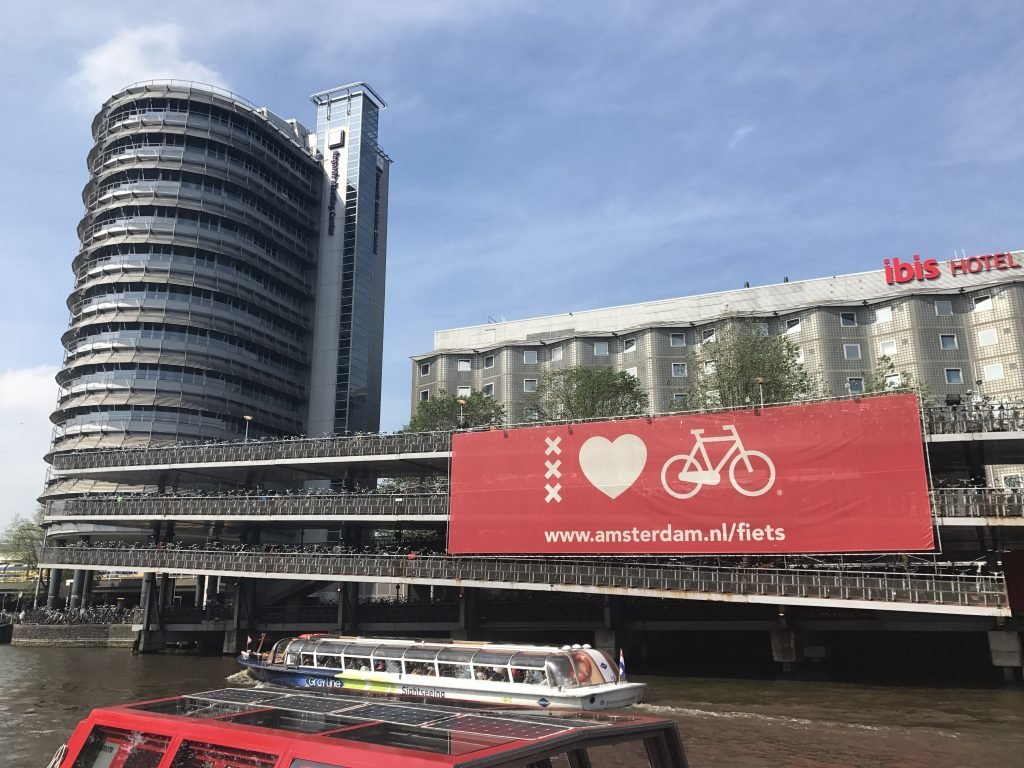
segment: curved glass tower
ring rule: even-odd
[[[351,322],[355,297],[349,281],[345,295],[323,276],[337,268],[321,264],[329,213],[331,237],[348,240],[347,199],[386,197],[387,159],[372,142],[365,142],[371,166],[384,166],[374,189],[364,190],[331,180],[330,152],[319,151],[317,134],[217,88],[168,80],[133,85],[110,97],[92,123],[94,146],[87,159],[90,177],[82,195],[87,210],[77,229],[82,247],[74,261],[75,285],[69,298],[70,322],[63,339],[66,357],[57,378],[60,386],[53,450],[205,439],[234,439],[246,434],[281,435],[308,432],[315,324],[322,327],[318,305],[327,300],[332,317]],[[349,372],[341,375],[342,355],[335,354],[329,370],[317,362],[318,376],[330,378],[331,400],[345,400]],[[380,357],[378,328],[374,350],[364,349],[358,368],[376,367],[376,399],[379,403]],[[379,413],[359,424],[319,422],[322,431],[376,428]],[[379,301],[383,307],[384,248],[368,269],[380,284]],[[358,269],[358,242],[338,252]],[[317,328],[321,338],[351,335],[343,328]],[[362,98],[368,87],[348,86],[343,99]],[[372,247],[384,244],[379,234]]]

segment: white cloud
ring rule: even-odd
[[[57,386],[53,380],[57,369],[47,366],[22,369],[10,369],[0,372],[0,485],[3,489],[3,502],[0,506],[0,528],[16,514],[29,515],[34,511],[37,497],[42,493],[46,467],[43,457],[49,447],[52,425],[48,418],[56,402]]]
[[[183,49],[184,27],[169,23],[122,30],[107,41],[83,54],[79,59],[77,71],[67,79],[67,85],[73,92],[74,101],[84,110],[94,113],[108,97],[123,87],[134,82],[155,79],[172,79],[187,80],[226,87],[224,76],[194,59],[189,59]]]
[[[735,148],[744,138],[755,130],[756,126],[752,125],[746,125],[734,130],[728,142],[728,149],[731,150]]]

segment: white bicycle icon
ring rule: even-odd
[[[696,495],[704,485],[718,485],[722,479],[722,469],[729,461],[728,475],[730,484],[740,494],[750,497],[757,497],[767,492],[773,485],[776,475],[775,465],[764,452],[745,449],[734,425],[723,425],[723,430],[730,435],[715,437],[703,437],[704,429],[690,430],[696,441],[690,453],[673,456],[666,461],[661,471],[661,482],[666,491],[675,498],[686,499]],[[729,441],[732,445],[713,468],[705,444]],[[682,490],[675,490],[669,481],[682,486]],[[679,465],[678,471],[673,468],[674,463]]]

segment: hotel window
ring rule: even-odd
[[[953,314],[952,301],[948,300],[938,300],[934,301],[935,311],[936,316],[952,316]]]
[[[878,323],[891,322],[893,318],[892,307],[879,307],[875,309],[875,322]]]
[[[687,405],[687,393],[673,393],[673,406],[683,408]]]
[[[1002,363],[995,363],[991,364],[985,365],[983,369],[985,381],[998,381],[1004,379],[1004,369]]]
[[[716,328],[707,328],[702,330],[702,342],[714,342],[716,335]]]
[[[896,340],[886,340],[879,343],[879,354],[891,357],[896,354],[897,350]]]
[[[472,363],[471,359],[465,358],[459,358],[457,362],[457,372],[468,372],[472,370]]]
[[[707,375],[714,375],[717,370],[716,361],[712,360],[704,361],[704,373]]]
[[[852,394],[862,394],[864,391],[864,379],[861,377],[849,377],[847,380],[847,385],[848,391]]]
[[[493,396],[494,392],[494,383],[488,383],[483,385],[483,394],[488,397]]]
[[[974,311],[979,312],[991,310],[992,306],[992,297],[989,295],[980,296],[974,297],[973,301]]]
[[[523,350],[523,360],[524,364],[536,364],[538,361],[538,354],[537,350]]]
[[[790,318],[786,320],[786,333],[799,333],[801,326],[801,320],[798,316],[797,318]]]
[[[688,367],[687,363],[683,362],[681,363],[672,363],[672,377],[688,377]]]
[[[637,380],[638,376],[638,367],[632,367],[625,369],[625,373],[630,376]]]
[[[958,349],[958,345],[957,336],[954,334],[940,334],[940,348],[944,350],[954,350]]]
[[[963,384],[962,370],[958,368],[947,368],[945,371],[945,378],[947,383],[952,384]]]
[[[457,386],[457,398],[467,398],[471,396],[471,387],[467,386]]]
[[[843,344],[844,358],[848,360],[861,360],[861,351],[860,344]]]
[[[524,379],[523,391],[529,393],[536,392],[538,388],[538,379]]]
[[[1024,477],[1020,474],[1005,474],[1001,479],[1003,487],[1017,489],[1024,487]]]
[[[998,343],[998,337],[997,330],[993,328],[980,330],[978,333],[978,342],[979,346],[992,346]]]
[[[797,364],[804,364],[804,354],[802,348],[797,347],[794,354],[794,359]]]
[[[609,345],[607,341],[598,341],[594,343],[594,348],[593,346],[595,356],[608,356],[609,352]]]
[[[560,345],[555,347],[551,348],[551,361],[554,362],[561,361],[563,358],[563,349]]]
[[[754,335],[762,337],[767,337],[769,334],[769,328],[767,323],[761,322],[756,322],[752,324]]]
[[[483,364],[484,369],[490,369],[494,367],[494,361],[495,359],[493,355],[489,355],[484,358],[484,366]]]
[[[677,333],[670,333],[670,347],[686,347],[686,335],[682,331]]]
[[[625,339],[623,343],[623,352],[627,353],[635,351],[636,347],[636,338],[631,338],[629,339]]]
[[[902,384],[901,374],[897,373],[886,374],[884,378],[884,385],[886,389],[894,389],[899,388]]]
[[[423,377],[430,375],[431,363],[421,363],[419,368],[420,372],[420,376]]]
[[[539,410],[535,407],[526,407],[524,410],[524,420],[529,421],[538,421],[540,418],[540,414]]]
[[[846,327],[853,327],[857,326],[856,312],[841,312],[840,314],[841,326]]]
[[[429,400],[429,390],[421,390],[419,396],[420,402],[424,402]]]

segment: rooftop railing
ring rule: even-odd
[[[1024,518],[1024,489],[988,488],[966,488],[964,489],[940,489],[932,492],[933,513],[935,517],[988,518],[998,518],[1005,519]]]
[[[615,564],[570,560],[430,556],[342,555],[297,553],[277,554],[190,550],[45,547],[41,556],[46,566],[88,565],[122,570],[217,571],[251,575],[293,574],[312,578],[323,577],[383,578],[395,581],[485,583],[494,586],[540,585],[582,588],[611,593],[693,593],[771,597],[781,599],[823,599],[841,601],[878,601],[878,609],[891,609],[894,603],[1005,610],[1008,604],[1004,577],[801,569],[652,566],[626,563]]]

